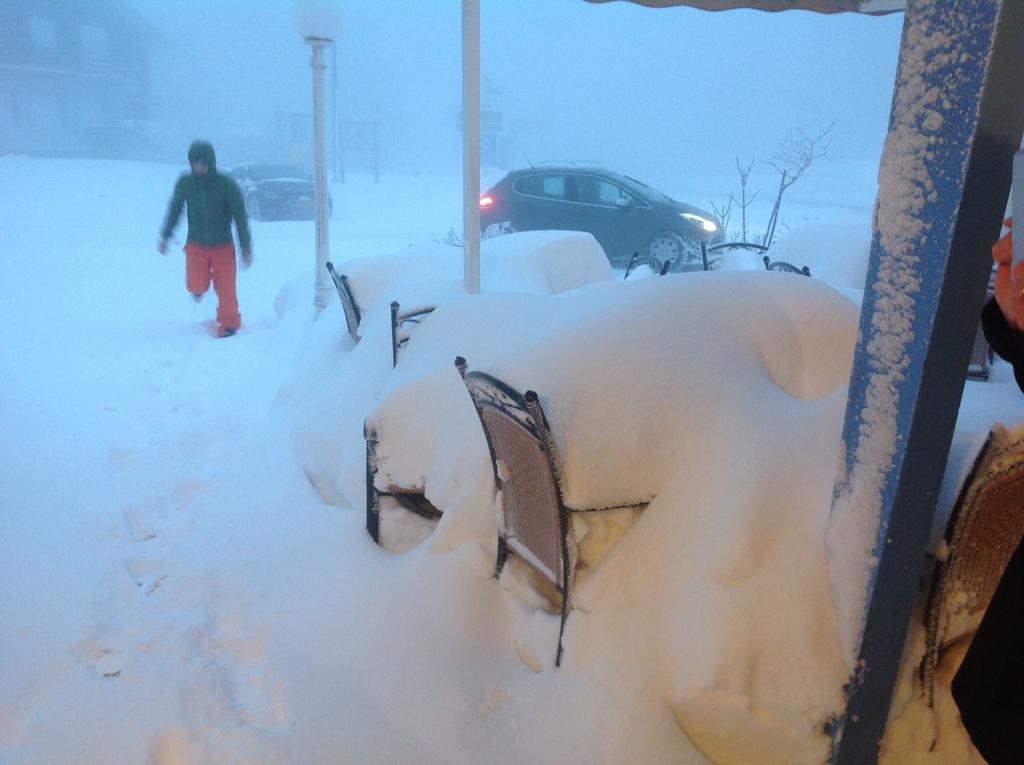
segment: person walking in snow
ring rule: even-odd
[[[217,319],[219,337],[227,337],[236,333],[241,324],[236,292],[236,266],[235,249],[231,231],[231,220],[235,221],[244,269],[252,263],[252,244],[244,202],[238,185],[230,176],[218,173],[214,148],[209,142],[196,140],[187,151],[192,172],[182,174],[177,181],[160,234],[158,251],[165,256],[168,251],[168,242],[180,218],[183,206],[187,207],[188,232],[184,249],[186,256],[186,286],[196,302],[200,301],[212,282],[218,298]]]

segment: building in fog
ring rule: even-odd
[[[150,48],[162,44],[159,34],[127,6],[117,0],[4,0],[0,5],[0,152],[74,156],[147,157],[152,149],[146,136],[150,99],[149,82]]]

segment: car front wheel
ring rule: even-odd
[[[261,214],[258,196],[255,192],[250,192],[246,195],[245,202],[247,216],[252,220],[261,220]]]
[[[677,270],[702,263],[700,245],[696,240],[684,237],[674,231],[663,231],[653,235],[646,244],[645,251],[649,258],[655,259],[661,263],[668,261],[673,264],[673,270]]]
[[[488,224],[481,232],[481,239],[487,239],[512,233],[516,233],[517,229],[513,226],[511,222],[507,220]]]

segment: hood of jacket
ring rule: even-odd
[[[188,152],[188,157],[189,165],[198,160],[203,162],[208,166],[208,170],[211,175],[216,174],[216,158],[214,148],[210,142],[201,140],[196,140],[190,146]]]

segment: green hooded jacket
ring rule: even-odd
[[[236,181],[229,176],[217,172],[215,152],[212,145],[205,141],[194,141],[188,150],[188,158],[190,165],[198,159],[208,165],[207,175],[197,175],[191,172],[181,175],[176,183],[160,235],[165,239],[169,239],[180,218],[183,206],[187,205],[188,241],[207,246],[214,246],[232,242],[231,220],[234,219],[238,234],[239,244],[243,252],[251,251],[251,238],[243,199]]]

